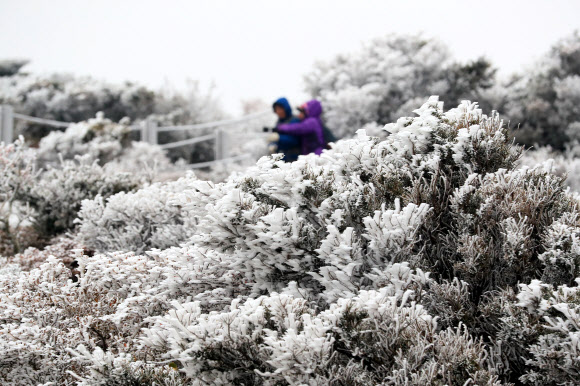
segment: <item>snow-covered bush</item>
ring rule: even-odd
[[[523,166],[533,167],[542,164],[549,169],[552,173],[565,178],[565,185],[569,187],[573,191],[580,192],[580,146],[574,145],[569,147],[563,152],[554,151],[550,146],[540,147],[526,151],[522,157],[521,162]]]
[[[554,287],[538,280],[532,280],[529,285],[521,284],[521,291],[518,295],[519,302],[518,306],[525,307],[530,314],[534,316],[541,326],[538,330],[539,338],[529,347],[530,357],[526,362],[528,369],[526,374],[522,377],[522,381],[532,384],[572,384],[576,383],[580,374],[580,301],[580,278],[577,278],[575,287],[562,286]]]
[[[35,211],[33,221],[43,234],[54,235],[74,228],[74,222],[81,207],[81,202],[86,199],[91,199],[99,195],[105,198],[120,192],[131,191],[140,187],[144,182],[141,177],[125,173],[109,173],[88,155],[84,157],[78,157],[74,160],[64,160],[59,168],[52,167],[42,174],[33,186],[28,186],[25,193],[19,198],[30,205]]]
[[[83,244],[98,251],[133,251],[140,253],[153,248],[160,249],[166,249],[189,240],[196,230],[196,223],[195,218],[182,211],[181,206],[173,202],[175,194],[191,188],[192,181],[196,178],[192,176],[174,182],[158,183],[145,187],[135,192],[123,192],[109,196],[98,195],[93,199],[83,201],[81,209],[78,214],[79,220],[78,230],[76,238]]]
[[[574,129],[580,120],[580,94],[579,90],[580,80],[580,35],[576,32],[556,43],[552,48],[541,60],[524,73],[517,75],[506,84],[507,99],[505,105],[499,110],[510,119],[513,126],[519,125],[519,129],[515,133],[518,142],[531,146],[537,144],[542,146],[549,145],[558,150],[563,150],[567,142],[576,139],[578,131]]]
[[[22,67],[24,67],[28,62],[27,60],[17,59],[9,59],[5,60],[0,60],[0,77],[12,76],[18,73]]]
[[[375,384],[383,382],[402,385],[411,380],[416,384],[431,384],[440,378],[452,384],[461,384],[469,379],[478,383],[493,384],[495,379],[494,371],[486,360],[487,354],[482,343],[474,340],[463,327],[438,333],[436,320],[414,301],[418,294],[410,288],[426,284],[427,276],[412,274],[406,265],[394,264],[387,270],[393,282],[385,283],[380,290],[362,291],[352,299],[340,299],[328,309],[319,313],[310,308],[305,300],[275,293],[241,303],[234,301],[228,311],[205,313],[197,302],[178,305],[146,332],[145,344],[163,349],[168,357],[179,361],[188,377],[212,384],[228,384],[241,381],[246,384]]]
[[[47,261],[49,257],[54,257],[60,260],[69,268],[74,268],[74,255],[73,251],[77,249],[85,249],[85,247],[66,237],[57,237],[49,242],[49,244],[42,249],[31,247],[28,248],[21,253],[7,257],[7,263],[17,265],[21,271],[29,271],[35,268],[38,268]],[[87,254],[93,252],[86,250]]]
[[[97,113],[96,118],[74,124],[68,127],[64,132],[54,131],[50,133],[40,141],[37,153],[39,166],[44,168],[51,167],[58,167],[63,160],[71,160],[78,156],[82,156],[97,161],[113,172],[129,172],[145,176],[150,171],[171,170],[175,168],[160,147],[143,142],[132,142],[129,137],[130,129],[126,122],[115,123],[108,119],[101,113]]]
[[[26,240],[24,228],[29,225],[32,214],[30,208],[20,201],[21,196],[25,193],[27,188],[34,185],[38,177],[35,153],[24,146],[24,141],[21,137],[11,144],[0,143],[0,253],[9,255],[20,252],[23,247],[33,244],[33,240]]]
[[[81,368],[68,351],[68,347],[89,341],[91,345],[107,349],[109,336],[119,336],[118,329],[114,324],[103,319],[116,307],[116,295],[107,288],[93,285],[88,292],[86,286],[80,286],[72,281],[73,273],[61,262],[52,256],[42,266],[27,273],[0,276],[0,284],[2,288],[0,335],[0,376],[4,384],[35,384],[51,382],[58,384],[71,383],[71,376],[66,372]]]
[[[125,380],[165,378],[168,384],[388,384],[397,385],[450,384],[569,383],[579,371],[572,348],[576,340],[576,303],[574,279],[580,276],[578,201],[564,189],[562,179],[540,167],[516,169],[521,149],[513,146],[498,115],[485,116],[474,104],[466,102],[446,112],[434,96],[410,117],[385,126],[390,134],[382,140],[360,131],[355,139],[341,141],[320,156],[308,155],[289,165],[276,156],[262,158],[255,166],[221,183],[202,182],[190,176],[172,185],[158,184],[131,197],[149,198],[165,189],[165,208],[151,201],[152,211],[141,216],[153,230],[174,208],[181,208],[180,216],[195,227],[194,235],[184,245],[137,255],[131,252],[100,254],[76,252],[77,267],[74,271],[53,257],[43,267],[26,272],[14,265],[4,268],[0,277],[0,361],[0,378],[5,383],[109,383]],[[103,229],[113,243],[131,234],[110,232],[124,225],[136,227],[129,217],[142,209],[129,203],[126,194],[105,201],[84,202],[120,224]],[[532,294],[547,286],[570,296],[552,295],[553,303]],[[129,242],[144,251],[151,247],[136,237]],[[116,207],[122,209],[116,215],[104,213]],[[98,227],[87,230],[98,237]]]
[[[244,285],[239,276],[221,261],[222,256],[212,251],[201,251],[191,248],[170,249],[147,256],[136,256],[132,253],[115,253],[108,255],[85,254],[82,249],[74,250],[75,267],[69,266],[60,259],[50,256],[42,266],[29,272],[20,271],[14,266],[3,270],[0,281],[0,378],[3,384],[34,384],[50,382],[69,384],[82,375],[88,383],[98,378],[97,373],[110,371],[109,380],[126,375],[135,378],[152,371],[149,364],[130,366],[125,375],[123,371],[128,357],[121,353],[132,353],[135,360],[150,361],[154,353],[149,349],[136,347],[141,328],[149,326],[148,317],[161,315],[170,309],[172,300],[183,302],[198,300],[210,307],[223,307],[232,300],[222,300],[220,294],[231,296],[243,289]],[[87,358],[71,352],[68,347],[82,353],[81,344],[94,353],[95,360],[92,365],[85,365]],[[108,367],[107,358],[115,355],[114,368]],[[97,347],[107,352],[99,357]],[[155,373],[164,369],[155,369]]]
[[[327,125],[341,138],[352,137],[359,128],[370,122],[377,122],[383,125],[393,121],[402,116],[407,116],[430,95],[439,95],[440,99],[450,104],[459,103],[461,99],[472,99],[481,100],[482,93],[493,85],[494,71],[487,60],[479,59],[470,63],[462,64],[453,62],[447,48],[439,41],[418,35],[391,35],[373,41],[365,45],[359,52],[339,55],[331,61],[317,63],[314,69],[305,76],[307,92],[322,101]]]
[[[124,172],[144,176],[147,180],[152,181],[159,177],[161,174],[182,171],[181,162],[177,162],[176,164],[172,164],[166,154],[166,151],[155,145],[150,144],[146,142],[140,142],[133,141],[129,147],[125,148],[121,154],[107,163],[104,168],[111,172]]]
[[[44,136],[40,158],[58,164],[58,153],[62,152],[66,159],[76,154],[92,154],[104,163],[119,155],[123,158],[131,153],[134,146],[130,140],[138,137],[138,133],[130,133],[126,124],[130,121],[138,124],[147,119],[161,126],[185,125],[222,120],[228,118],[221,107],[213,88],[203,89],[198,82],[189,79],[179,92],[168,84],[157,92],[132,83],[110,84],[86,77],[58,74],[43,76],[17,72],[26,61],[0,61],[0,103],[12,105],[17,113],[75,123],[66,133],[55,132],[53,128],[17,120],[17,132],[25,135],[28,142],[38,143]],[[174,148],[165,154],[173,161],[183,159],[189,163],[209,161],[214,159],[214,141],[204,141],[196,144]],[[214,129],[171,131],[159,131],[158,138],[160,144],[182,140],[212,133]],[[261,141],[249,141],[247,136],[241,141],[236,141],[228,145],[234,156],[244,152],[254,155],[261,150],[265,156],[266,144]],[[271,125],[271,119],[266,122],[253,122],[228,129],[249,133],[254,138],[260,133],[263,126]]]
[[[87,375],[81,376],[71,373],[77,382],[78,386],[142,385],[169,386],[185,386],[186,384],[182,376],[174,367],[149,364],[133,359],[131,355],[122,354],[118,357],[109,352],[104,352],[99,346],[92,352],[88,351],[82,344],[77,350],[69,350],[78,361],[90,369]]]
[[[218,194],[215,203],[207,205],[208,215],[201,219],[194,241],[197,247],[210,248],[235,258],[235,267],[243,273],[251,288],[250,297],[276,292],[311,301],[325,307],[356,297],[362,291],[384,288],[389,282],[387,272],[397,263],[407,261],[416,267],[432,271],[443,281],[427,284],[421,303],[444,321],[442,333],[468,334],[463,326],[484,339],[495,324],[477,316],[497,289],[507,286],[515,288],[519,282],[540,272],[551,277],[546,251],[558,247],[549,237],[552,220],[577,211],[574,199],[566,195],[561,180],[542,169],[513,170],[521,149],[513,147],[498,116],[484,117],[474,104],[465,103],[445,114],[434,98],[417,111],[419,118],[404,118],[385,128],[392,134],[381,142],[361,134],[357,140],[339,142],[333,150],[320,157],[306,157],[291,165],[265,159],[238,181],[239,189]],[[488,345],[486,356],[493,365],[479,367],[487,376],[481,383],[494,382],[495,376],[503,376],[507,382],[519,369],[510,369],[500,346]],[[195,306],[177,306],[176,313],[161,322],[166,330],[175,331],[174,317],[182,312],[192,327],[203,320],[211,321],[214,314],[196,314]],[[251,350],[241,357],[260,357],[254,343],[233,338],[231,350]],[[198,377],[213,382],[228,382],[235,373],[214,370]],[[159,333],[155,344],[171,346],[176,337],[172,332]],[[425,379],[408,371],[399,373],[401,382],[417,379],[416,384],[425,384]],[[243,322],[242,313],[222,315],[230,327]],[[191,360],[194,373],[206,367],[175,352],[172,358],[182,363]],[[268,382],[255,377],[265,371],[254,361],[255,374],[245,373],[249,382]],[[341,375],[357,373],[352,369],[334,367]],[[188,355],[203,349],[202,342],[184,346],[195,348]],[[566,278],[580,275],[575,268]],[[369,382],[368,374],[360,377],[362,383]],[[444,277],[461,279],[448,282]],[[447,383],[459,382],[459,377]]]
[[[558,41],[538,62],[530,64],[525,70],[496,81],[495,70],[486,59],[481,58],[468,63],[454,62],[447,48],[439,41],[419,36],[394,35],[372,41],[355,53],[339,55],[331,61],[318,63],[312,71],[305,76],[307,93],[322,100],[328,126],[333,129],[342,137],[351,137],[357,129],[370,122],[375,121],[383,125],[408,114],[429,95],[436,94],[446,103],[454,104],[463,99],[477,99],[485,109],[499,111],[514,129],[517,142],[527,146],[548,145],[559,151],[564,150],[567,144],[579,143],[580,103],[580,35],[576,32]]]
[[[64,132],[58,131],[54,131],[50,133],[40,141],[38,149],[38,158],[41,165],[54,165],[60,163],[61,159],[69,160],[74,158],[78,155],[88,155],[94,160],[98,160],[102,165],[120,156],[124,149],[131,144],[128,137],[130,132],[129,127],[125,124],[117,124],[104,117],[103,113],[97,113],[96,118],[92,118],[85,122],[79,122],[68,127]]]
[[[108,170],[98,165],[91,155],[77,156],[75,160],[63,160],[58,167],[50,166],[44,171],[37,171],[38,160],[36,151],[25,146],[22,137],[12,144],[6,145],[0,144],[0,224],[0,249],[3,254],[10,255],[20,252],[28,246],[43,246],[53,236],[73,228],[82,200],[91,199],[97,196],[107,197],[123,191],[135,190],[146,182],[147,176],[142,174],[135,175]]]
[[[77,77],[67,74],[40,75],[20,73],[16,72],[23,61],[5,61],[6,76],[0,76],[0,103],[12,105],[16,112],[37,117],[69,122],[80,122],[92,118],[99,112],[103,112],[105,116],[117,122],[126,117],[134,122],[150,117],[164,124],[189,124],[216,120],[225,117],[212,90],[202,90],[197,82],[189,80],[185,92],[177,92],[169,86],[159,91],[150,90],[143,86],[128,82],[121,84],[111,84],[88,77]],[[28,138],[37,141],[53,129],[41,125],[20,123],[17,129]]]

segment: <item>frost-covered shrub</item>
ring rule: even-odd
[[[490,329],[485,331],[494,346],[495,355],[502,365],[497,367],[505,378],[515,383],[534,385],[569,385],[576,384],[580,369],[577,352],[578,348],[578,278],[574,287],[564,285],[555,287],[533,278],[526,284],[520,284],[517,290],[511,289],[491,294],[480,305],[481,318]]]
[[[80,363],[67,351],[67,347],[75,347],[81,344],[106,349],[114,344],[123,347],[129,347],[133,344],[129,338],[134,331],[134,325],[118,326],[105,319],[117,306],[119,299],[123,297],[123,287],[111,285],[111,280],[103,280],[90,286],[84,285],[81,278],[76,282],[72,281],[73,272],[60,261],[50,256],[46,263],[39,268],[26,273],[15,274],[0,277],[0,286],[2,290],[0,306],[0,355],[1,359],[0,376],[4,384],[34,384],[52,382],[59,384],[70,384],[74,379],[69,372],[81,370]],[[123,273],[132,283],[134,289],[142,269],[146,267],[137,260],[132,270],[127,268]],[[88,272],[92,269],[107,269],[106,263],[102,262],[101,266],[81,265],[80,272]]]
[[[76,307],[84,308],[87,317],[93,319],[98,313],[94,301],[88,301],[83,305],[79,304],[80,294],[71,297],[66,294],[66,288],[74,286],[69,280],[71,271],[54,258],[50,258],[41,268],[32,270],[30,274],[16,273],[0,276],[0,285],[2,292],[0,306],[1,314],[0,331],[0,376],[4,384],[34,384],[50,382],[63,382],[67,377],[65,372],[75,366],[66,350],[67,345],[75,341],[72,336],[79,332],[78,327],[80,320],[75,322],[61,315],[68,306],[71,311]],[[37,337],[44,337],[40,341]]]
[[[484,177],[471,179],[458,189],[451,199],[451,213],[455,221],[456,233],[451,235],[450,245],[458,256],[447,261],[453,262],[454,274],[471,284],[472,296],[476,296],[494,288],[514,287],[517,283],[534,276],[539,271],[548,276],[545,255],[541,253],[547,248],[556,248],[555,241],[550,235],[556,222],[576,210],[577,202],[566,194],[562,179],[540,169],[527,170],[524,169],[512,172],[500,171],[488,174]],[[572,269],[568,278],[554,278],[554,284],[569,284],[573,278],[580,274],[580,270]]]
[[[21,68],[25,66],[28,62],[27,60],[17,59],[8,60],[0,60],[0,77],[12,76],[19,72]]]
[[[127,125],[121,123],[117,124],[104,117],[103,113],[97,113],[96,118],[92,118],[85,122],[79,122],[68,127],[64,132],[56,131],[50,133],[40,141],[38,151],[38,158],[41,165],[54,165],[60,163],[61,159],[69,160],[74,158],[78,155],[89,155],[92,159],[98,160],[102,165],[120,156],[124,148],[130,145],[129,136],[130,131]]]
[[[542,164],[552,172],[557,175],[565,178],[564,184],[576,192],[580,192],[580,146],[574,145],[568,148],[563,152],[554,151],[550,146],[541,147],[526,151],[522,157],[521,162],[523,166],[533,167]]]
[[[151,171],[168,171],[176,168],[159,146],[152,145],[145,142],[132,142],[129,137],[130,129],[126,122],[115,123],[104,117],[103,113],[98,113],[96,117],[88,120],[71,125],[64,132],[56,131],[50,133],[40,141],[37,158],[40,167],[58,167],[63,160],[71,160],[78,156],[86,157],[97,161],[113,172],[129,172],[134,174],[146,176]]]
[[[35,211],[33,221],[43,234],[54,235],[74,228],[74,222],[81,207],[81,202],[86,199],[91,199],[99,195],[105,198],[120,192],[135,190],[143,184],[142,178],[126,173],[109,173],[88,155],[84,157],[78,157],[74,160],[64,160],[59,168],[51,167],[42,174],[32,186],[28,186],[25,193],[20,199],[28,203]]]
[[[188,80],[179,92],[168,84],[157,92],[134,83],[112,84],[86,77],[58,74],[44,76],[16,72],[26,61],[0,61],[0,77],[0,103],[12,105],[16,112],[37,117],[75,123],[67,135],[57,132],[44,140],[41,158],[58,164],[58,152],[69,154],[71,159],[76,154],[92,154],[104,163],[120,153],[128,153],[132,147],[129,138],[138,139],[138,133],[129,133],[122,123],[128,121],[138,124],[147,119],[161,126],[186,125],[217,121],[229,118],[222,109],[214,88],[203,89],[198,81]],[[261,151],[265,155],[266,143],[258,138],[262,127],[272,125],[273,113],[266,122],[251,122],[233,127],[228,125],[227,130],[249,132],[254,141],[249,141],[247,136],[241,141],[235,141],[228,146],[236,156],[245,151],[254,156]],[[183,159],[190,163],[214,160],[214,141],[204,141],[197,144],[175,148],[168,151],[167,155],[173,162]],[[17,120],[17,132],[25,135],[28,141],[36,143],[52,132],[54,128]],[[182,140],[212,133],[214,129],[160,132],[158,138],[160,144]],[[106,120],[95,118],[101,112]],[[90,146],[86,146],[89,140],[94,141]],[[253,156],[252,163],[258,158]],[[119,144],[119,133],[122,139]]]
[[[440,42],[420,36],[390,36],[370,42],[357,52],[346,55],[339,55],[331,61],[318,63],[312,71],[305,76],[306,88],[311,95],[322,100],[328,125],[343,137],[349,137],[365,124],[375,121],[383,125],[407,115],[429,95],[436,94],[447,103],[455,104],[464,99],[478,100],[486,111],[496,110],[509,121],[517,141],[527,146],[550,145],[560,152],[570,143],[578,143],[580,116],[580,35],[575,32],[556,43],[540,60],[530,65],[523,71],[502,79],[495,80],[495,70],[487,59],[481,58],[468,63],[453,62],[447,48]]]
[[[314,312],[303,299],[274,293],[241,303],[234,301],[228,311],[204,313],[197,302],[178,305],[149,330],[144,340],[145,344],[167,351],[166,357],[179,360],[187,377],[213,384],[243,383],[248,384],[375,384],[383,382],[396,385],[411,384],[431,384],[441,379],[450,384],[462,384],[469,380],[482,384],[494,384],[496,377],[486,358],[487,354],[482,343],[474,340],[463,327],[438,333],[436,320],[414,301],[418,294],[410,289],[416,284],[424,284],[427,279],[424,275],[413,275],[405,265],[394,264],[388,271],[392,281],[379,290],[363,291],[351,299],[341,299],[321,313]]]
[[[132,253],[101,255],[84,254],[81,248],[70,254],[76,261],[75,269],[66,265],[63,260],[50,256],[43,265],[28,272],[21,271],[14,264],[1,271],[0,280],[0,378],[5,385],[34,384],[52,382],[59,384],[70,384],[80,376],[89,384],[94,381],[121,379],[154,379],[169,369],[153,368],[150,363],[154,353],[150,349],[137,347],[140,329],[149,325],[148,317],[162,315],[172,308],[170,301],[200,301],[206,309],[223,308],[237,294],[247,291],[240,275],[231,269],[220,254],[190,247],[170,249],[147,256],[136,256]],[[99,358],[115,355],[113,369],[105,359],[99,363],[96,357],[92,364],[86,365],[87,358],[71,352],[68,348],[81,352],[80,344],[99,357],[97,347],[105,352]],[[127,364],[129,356],[122,353],[132,354],[134,360],[145,362]]]
[[[339,137],[352,137],[359,128],[370,122],[377,122],[382,125],[392,122],[402,116],[407,116],[430,95],[439,95],[440,99],[450,104],[459,103],[461,99],[481,100],[481,93],[492,86],[495,71],[487,60],[479,59],[470,63],[462,64],[452,62],[448,49],[441,42],[418,35],[391,35],[368,43],[358,52],[345,55],[339,55],[331,61],[317,63],[313,71],[305,76],[307,91],[314,97],[321,99],[327,123]]]
[[[537,288],[559,287],[553,291],[564,291],[578,275],[578,201],[563,189],[562,179],[541,168],[515,169],[521,149],[513,146],[497,115],[486,116],[468,101],[446,112],[434,96],[411,116],[384,127],[391,134],[380,139],[359,131],[357,139],[340,141],[320,156],[308,155],[289,165],[276,156],[262,158],[255,166],[219,184],[188,177],[172,185],[159,184],[138,194],[148,197],[167,188],[167,208],[152,211],[161,217],[143,215],[154,226],[177,206],[183,218],[195,226],[195,234],[180,247],[135,253],[74,254],[78,267],[73,271],[52,257],[40,268],[26,272],[14,264],[2,269],[0,279],[0,356],[4,354],[0,376],[6,385],[22,380],[34,383],[82,381],[89,384],[165,374],[172,367],[180,373],[167,381],[200,384],[483,384],[488,385],[518,383],[567,382],[579,368],[566,350],[575,342],[574,296],[558,298],[552,307],[533,295]],[[125,213],[136,213],[141,207],[130,205]],[[146,251],[144,240],[133,243]],[[128,198],[119,194],[119,207]],[[127,234],[109,233],[120,240]],[[550,282],[538,286],[533,279]],[[98,209],[107,211],[107,200]],[[129,218],[121,223],[135,225]]]
[[[580,35],[576,32],[554,44],[548,53],[525,73],[517,75],[506,83],[507,93],[507,101],[500,111],[508,117],[514,127],[519,124],[519,129],[515,131],[516,139],[521,143],[531,146],[537,144],[542,146],[549,145],[558,150],[563,150],[567,142],[576,139],[577,132],[574,128],[580,121],[580,94],[578,87],[580,83]]]
[[[77,350],[69,350],[79,362],[83,364],[89,369],[89,373],[82,377],[72,373],[79,386],[105,386],[140,385],[163,386],[185,386],[186,384],[181,374],[174,368],[170,366],[160,366],[153,364],[148,364],[141,361],[135,360],[129,354],[123,354],[116,356],[109,352],[104,352],[99,346],[92,352],[88,351],[83,345],[80,345]]]
[[[79,214],[77,240],[91,248],[101,251],[135,251],[139,253],[152,248],[165,249],[189,240],[196,230],[196,219],[182,210],[181,206],[172,201],[175,194],[191,188],[191,182],[185,178],[174,182],[164,183],[157,183],[143,188],[135,192],[123,192],[109,196],[98,195],[93,199],[83,201]]]
[[[126,117],[134,122],[150,117],[164,124],[188,124],[218,120],[224,118],[224,114],[212,90],[201,90],[198,82],[189,81],[184,92],[177,92],[168,86],[158,91],[151,90],[141,85],[128,82],[121,84],[112,84],[87,77],[78,77],[68,74],[59,74],[43,75],[19,73],[12,69],[6,76],[0,77],[0,103],[12,105],[16,112],[37,117],[67,122],[81,122],[94,117],[99,112],[103,112],[105,116],[117,122]],[[25,123],[16,128],[28,138],[37,141],[53,129],[42,125]]]
[[[534,279],[529,285],[521,284],[521,291],[518,295],[519,302],[518,306],[525,307],[527,311],[538,318],[538,324],[541,324],[540,335],[536,342],[529,347],[530,357],[526,362],[527,372],[521,379],[524,383],[551,385],[577,383],[580,372],[580,295],[579,290],[580,278],[577,278],[575,287],[561,286],[556,288]]]
[[[132,142],[130,146],[124,149],[122,153],[117,157],[108,162],[104,167],[110,172],[122,172],[145,176],[150,181],[155,180],[161,174],[182,171],[181,163],[172,164],[167,156],[165,151],[158,146],[143,142]]]
[[[0,253],[9,255],[20,252],[23,248],[34,243],[32,239],[27,240],[25,228],[29,227],[32,214],[30,208],[20,201],[21,196],[25,193],[27,188],[35,184],[38,177],[35,153],[24,146],[24,141],[21,137],[11,144],[0,143]]]
[[[29,271],[35,268],[38,268],[47,261],[49,257],[54,257],[60,260],[69,268],[74,268],[74,255],[73,251],[77,249],[84,249],[84,247],[73,240],[65,237],[58,237],[50,241],[49,245],[45,246],[42,250],[31,246],[22,252],[7,258],[8,263],[18,265],[19,269],[23,271]]]
[[[0,144],[0,174],[1,178],[0,189],[0,248],[7,256],[20,252],[27,246],[43,246],[50,237],[68,230],[74,227],[74,222],[83,199],[91,199],[99,195],[107,197],[122,191],[131,191],[143,185],[146,175],[134,175],[107,170],[97,164],[89,154],[74,160],[64,160],[58,167],[48,166],[48,170],[42,172],[35,169],[38,162],[36,150],[25,147],[22,137],[11,145]]]

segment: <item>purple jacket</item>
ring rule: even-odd
[[[318,100],[311,100],[306,103],[306,117],[302,122],[287,124],[282,124],[278,126],[279,133],[294,135],[300,137],[301,143],[301,154],[305,155],[310,153],[314,153],[320,155],[325,145],[322,124],[320,117],[322,110],[322,106]]]

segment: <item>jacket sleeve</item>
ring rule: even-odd
[[[316,132],[317,124],[314,119],[307,119],[299,123],[283,124],[278,126],[279,133],[282,133],[294,135],[304,135],[314,133]]]

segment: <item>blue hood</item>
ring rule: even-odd
[[[292,118],[292,109],[289,102],[286,98],[282,97],[278,99],[273,103],[272,108],[273,108],[277,105],[282,107],[284,110],[286,114],[285,120],[290,118],[291,116]]]

